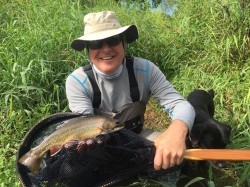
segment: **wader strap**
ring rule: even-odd
[[[93,67],[89,64],[87,65],[86,65],[83,67],[85,72],[87,75],[93,88],[94,93],[93,96],[93,104],[92,102],[93,108],[99,108],[101,101],[101,93],[96,81],[94,75],[92,68]]]
[[[128,72],[129,77],[130,91],[131,98],[133,102],[139,101],[139,95],[140,97],[138,85],[136,80],[133,67],[134,61],[132,57],[128,57],[127,59],[126,57],[126,65]]]
[[[135,76],[133,67],[133,63],[134,61],[132,57],[128,57],[127,59],[126,57],[126,65],[128,72],[130,88],[130,95],[133,102],[139,101],[139,90],[137,82]],[[93,96],[93,108],[99,108],[99,107],[101,103],[101,93],[96,81],[92,68],[93,67],[89,64],[83,67],[85,72],[87,75],[93,88],[94,93]]]

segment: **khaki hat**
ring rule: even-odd
[[[87,14],[84,18],[84,35],[78,38],[72,42],[71,47],[76,50],[80,51],[84,49],[85,47],[84,41],[88,41],[99,40],[111,37],[119,34],[124,33],[126,37],[127,43],[130,43],[134,41],[138,38],[138,31],[136,26],[134,25],[130,25],[122,27],[120,24],[118,19],[114,12],[110,11],[103,11],[101,12],[95,13],[91,13]]]

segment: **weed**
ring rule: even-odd
[[[120,19],[122,25],[136,24],[140,34],[139,40],[128,47],[127,55],[139,56],[150,60],[159,66],[178,91],[185,96],[194,89],[199,88],[207,90],[211,88],[215,90],[216,118],[232,126],[231,144],[228,148],[249,149],[250,141],[249,131],[250,119],[250,68],[249,5],[246,1],[227,0],[221,1],[214,0],[208,1],[202,0],[178,1],[177,7],[173,15],[169,16],[159,10],[152,12],[149,5],[142,7],[137,4],[129,3],[122,5],[113,0],[75,1],[67,1],[63,0],[49,1],[2,0],[0,8],[0,62],[1,68],[0,75],[1,79],[0,86],[0,139],[1,143],[0,152],[0,186],[18,186],[18,178],[12,173],[15,169],[15,155],[19,145],[25,134],[36,122],[45,116],[57,112],[68,111],[64,85],[66,77],[76,68],[88,62],[86,53],[75,52],[69,47],[72,40],[82,35],[82,17],[88,12],[106,10],[114,10]],[[250,162],[242,162],[232,164],[224,174],[232,176],[236,184],[226,184],[228,185],[249,186]],[[151,102],[149,106],[160,116],[158,121],[163,129],[168,120],[160,108]],[[210,179],[195,178],[189,184],[197,180],[207,180],[210,186],[214,185],[215,178],[210,170]]]

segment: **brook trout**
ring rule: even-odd
[[[38,173],[41,162],[45,153],[52,148],[62,148],[64,144],[72,140],[83,140],[93,138],[101,134],[105,134],[113,132],[121,129],[125,126],[122,124],[116,124],[116,120],[102,116],[98,116],[82,117],[83,116],[71,119],[63,124],[63,126],[56,130],[46,138],[37,146],[33,148],[28,152],[21,157],[18,162],[28,167],[31,172],[35,175],[39,174]]]

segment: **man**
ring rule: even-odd
[[[81,67],[73,72],[66,80],[66,92],[70,108],[72,112],[87,114],[94,114],[94,108],[98,108],[104,112],[111,112],[120,120],[128,122],[126,126],[135,132],[140,133],[142,131],[143,115],[150,96],[155,97],[166,112],[168,112],[172,120],[168,128],[158,136],[153,137],[156,149],[154,161],[154,166],[155,170],[166,169],[182,163],[185,150],[186,149],[185,140],[188,133],[192,127],[195,115],[193,107],[176,91],[156,65],[145,59],[135,57],[131,59],[125,57],[126,45],[134,41],[138,38],[138,32],[135,25],[131,25],[123,27],[120,24],[114,12],[110,11],[103,12],[93,13],[87,14],[84,18],[84,35],[73,41],[71,46],[77,51],[87,50],[91,66],[90,71],[94,76],[87,74],[88,70]],[[132,73],[128,66],[133,63]],[[96,93],[97,88],[99,91],[99,98]],[[137,99],[134,99],[134,95],[137,95]],[[135,85],[131,87],[135,81]],[[135,79],[132,79],[133,75]]]

